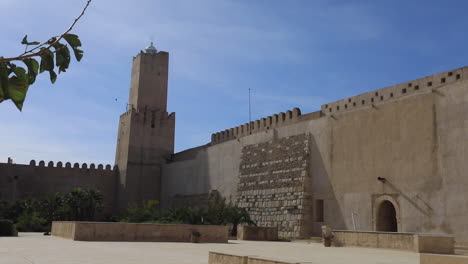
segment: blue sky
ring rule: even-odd
[[[170,52],[169,111],[176,112],[176,152],[209,142],[212,133],[248,122],[248,88],[252,89],[252,118],[256,119],[297,107],[304,113],[319,110],[321,104],[440,72],[465,66],[468,61],[467,39],[468,1],[398,1],[268,0],[243,1],[205,0],[194,1],[118,0],[94,0],[86,14],[72,32],[80,35],[85,53],[82,62],[73,61],[68,71],[60,75],[56,83],[51,85],[44,73],[31,88],[21,113],[9,100],[0,104],[0,162],[6,162],[7,157],[12,157],[16,163],[28,163],[30,159],[113,164],[119,115],[125,111],[130,80],[131,59],[153,39],[158,49]],[[19,44],[24,34],[29,34],[29,40],[45,40],[50,36],[62,33],[80,12],[86,0],[1,0],[0,9],[4,15],[0,16],[1,30],[0,55],[6,57],[20,54],[24,48]]]

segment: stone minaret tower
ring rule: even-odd
[[[152,42],[150,46],[133,58],[129,103],[126,112],[120,116],[115,163],[119,169],[118,203],[122,211],[130,203],[140,203],[147,200],[160,200],[161,178],[161,167],[174,152],[175,113],[168,114],[167,109],[167,97],[169,53],[162,51],[157,51]]]

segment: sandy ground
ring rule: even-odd
[[[37,233],[20,233],[19,237],[0,237],[0,264],[125,264],[204,264],[208,264],[208,252],[213,251],[245,255],[252,255],[281,260],[319,264],[340,264],[344,263],[375,264],[414,264],[419,263],[419,254],[411,252],[378,249],[360,248],[324,248],[320,243],[266,242],[242,241],[231,240],[228,244],[206,244],[147,242],[84,242],[68,240],[56,237],[47,236]]]

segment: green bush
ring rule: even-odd
[[[10,219],[17,224],[18,231],[27,232],[41,232],[50,230],[52,221],[91,221],[95,219],[96,212],[101,210],[103,206],[103,196],[98,190],[83,188],[76,188],[67,193],[63,194],[57,193],[53,194],[49,194],[43,197],[36,199],[31,199],[19,200],[14,202],[0,201],[0,219]]]
[[[130,205],[127,209],[126,216],[121,221],[128,222],[132,222],[136,223],[145,222],[151,222],[159,220],[163,216],[163,212],[158,209],[159,201],[155,200],[150,200],[143,203],[141,207],[135,204]]]
[[[212,191],[209,196],[208,202],[203,206],[199,208],[185,207],[166,209],[159,209],[159,202],[155,200],[150,200],[142,204],[142,206],[138,206],[134,204],[128,207],[126,214],[120,221],[139,223],[143,222],[150,223],[192,224],[195,225],[205,224],[218,225],[223,225],[232,224],[233,226],[230,234],[235,236],[237,233],[237,225],[240,224],[256,225],[254,221],[253,221],[246,210],[235,205],[232,202],[226,203],[226,199],[221,196],[219,192],[215,191]]]
[[[5,219],[0,219],[0,236],[16,236],[16,231],[13,221]]]
[[[47,220],[44,218],[40,217],[38,213],[36,212],[31,213],[33,214],[24,214],[18,218],[18,221],[16,225],[18,231],[25,232],[43,232],[48,231]]]

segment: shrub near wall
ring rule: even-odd
[[[16,236],[17,234],[16,230],[12,221],[11,220],[1,219],[0,220],[0,236]]]
[[[16,228],[22,232],[41,232],[50,231],[52,221],[91,221],[95,220],[95,214],[102,209],[103,197],[100,191],[94,189],[78,188],[74,188],[68,193],[63,194],[59,193],[49,194],[36,199],[32,199],[18,200],[12,203],[5,201],[0,201],[0,219],[9,219],[16,224]]]

